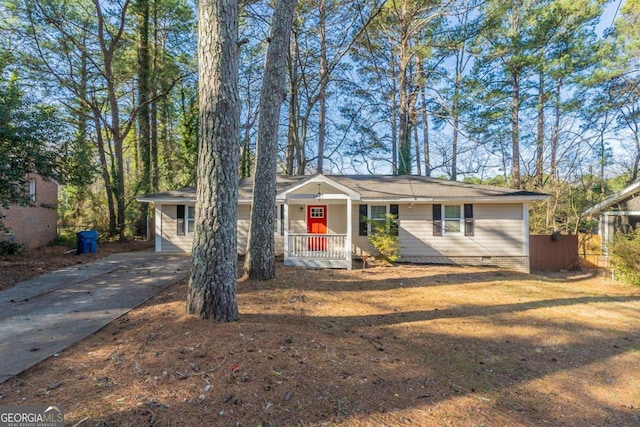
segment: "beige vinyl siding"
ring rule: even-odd
[[[522,204],[474,204],[475,231],[473,236],[454,235],[434,236],[433,231],[432,204],[399,204],[399,227],[400,255],[405,257],[490,256],[518,256],[522,254],[524,241],[523,230]],[[373,252],[366,236],[358,236],[358,225],[359,221],[358,204],[354,204],[352,217],[353,237],[353,250],[356,255]]]
[[[328,233],[333,234],[346,234],[347,226],[345,219],[347,210],[346,204],[327,204],[326,207],[327,223]],[[298,204],[291,204],[289,208],[290,234],[303,234],[307,233],[307,220],[306,218],[308,205]],[[326,206],[320,203],[318,204],[311,204],[311,206]]]
[[[251,209],[251,205],[247,204],[238,204],[238,211],[237,234],[237,252],[242,255],[246,254],[250,223]],[[277,231],[274,236],[275,244],[275,251],[276,255],[282,255],[284,252],[284,237]],[[280,204],[276,209],[280,210]]]
[[[247,246],[250,222],[251,209],[251,205],[247,204],[239,204],[238,207],[237,235],[237,252],[240,254],[245,254]]]
[[[356,256],[360,256],[364,254],[370,254],[374,252],[373,248],[368,241],[368,236],[359,236],[359,222],[360,218],[359,211],[359,206],[366,203],[354,203],[352,207],[352,214],[351,218],[352,224],[352,251]]]
[[[326,183],[311,182],[304,185],[295,191],[290,194],[304,194],[309,195],[311,199],[319,192],[324,195],[329,194],[345,194],[345,193]]]
[[[191,235],[186,235],[182,236],[177,234],[177,205],[162,205],[161,210],[162,235],[161,250],[163,252],[191,252],[193,236]]]
[[[410,205],[404,204],[399,206],[399,229],[398,234],[400,242],[400,256],[445,256],[450,254],[444,254],[439,250],[433,246],[434,242],[432,217],[432,204],[414,204],[411,208]],[[460,244],[458,240],[457,244]]]
[[[479,204],[474,206],[475,226],[475,234],[473,238],[479,245],[491,255],[500,256],[519,256],[523,254],[524,235],[523,234],[523,208],[522,204]]]
[[[475,231],[473,236],[451,235],[433,236],[432,204],[399,204],[399,225],[400,255],[407,257],[518,256],[522,254],[524,241],[523,230],[522,204],[474,204]],[[163,205],[161,209],[162,235],[161,248],[162,252],[191,252],[192,236],[177,236],[177,205]],[[346,233],[347,227],[345,220],[347,211],[346,203],[328,203],[327,208],[328,233],[341,234]],[[355,256],[374,252],[366,236],[358,236],[359,212],[359,203],[354,203],[351,216],[352,226],[352,249]],[[238,207],[238,252],[243,255],[246,250],[250,217],[250,205],[241,203]],[[289,209],[289,229],[291,234],[306,233],[306,218],[307,204],[290,204]],[[279,233],[275,234],[276,254],[281,255],[284,251],[284,237]],[[381,205],[384,203],[370,203],[369,205]]]
[[[161,252],[191,252],[193,237],[192,235],[187,235],[181,236],[177,234],[177,205],[162,205],[161,213],[162,231]],[[241,203],[238,207],[237,250],[239,254],[244,254],[247,247],[251,205]],[[278,233],[275,236],[276,254],[281,256],[284,252],[283,236]]]
[[[432,205],[416,205],[411,208],[407,205],[400,205],[400,226],[399,235],[401,248],[400,252],[401,256],[518,256],[522,254],[523,241],[522,204],[473,204],[475,224],[474,236],[455,235],[433,236]]]
[[[347,230],[346,218],[347,212],[346,202],[345,204],[331,204],[327,206],[328,209],[327,220],[328,234],[346,234]]]
[[[289,207],[289,232],[292,234],[302,234],[306,233],[306,205],[302,204],[290,204]]]

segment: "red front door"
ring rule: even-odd
[[[327,234],[326,205],[318,206],[313,206],[309,205],[307,208],[307,234]],[[308,236],[308,249],[311,251],[326,251],[327,241],[325,237],[315,236]]]

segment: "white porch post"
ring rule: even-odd
[[[528,203],[523,203],[523,243],[523,256],[529,257],[530,253],[529,248],[530,233],[529,212]]]
[[[286,265],[286,261],[289,257],[289,200],[287,196],[284,201],[284,216],[283,220],[284,234],[283,233],[284,240],[283,244],[284,250],[284,259]]]
[[[352,268],[352,222],[353,224],[352,217],[352,201],[351,197],[347,197],[347,216],[346,214],[347,221],[347,235],[345,241],[345,250],[348,263],[348,269],[351,270]]]
[[[162,252],[162,244],[161,246],[162,240],[162,205],[155,205],[155,252]]]
[[[601,243],[603,246],[604,252],[604,256],[609,256],[609,250],[608,245],[610,237],[610,216],[609,212],[605,212],[604,217],[604,239],[601,239]]]

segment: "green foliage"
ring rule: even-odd
[[[395,216],[387,213],[387,222],[380,222],[368,220],[371,229],[371,233],[368,239],[369,243],[375,248],[377,252],[376,256],[387,262],[392,263],[400,260],[399,251],[400,248],[397,230],[397,224]]]
[[[0,241],[0,255],[4,256],[17,255],[22,252],[23,246],[16,242],[4,241]]]
[[[58,157],[56,142],[60,136],[61,123],[56,117],[56,111],[51,107],[34,103],[24,96],[17,83],[17,76],[13,75],[8,78],[4,77],[3,66],[7,58],[6,54],[0,61],[0,206],[7,208],[11,204],[20,205],[28,205],[30,201],[26,190],[29,180],[29,174],[36,172],[46,178],[58,178]]]
[[[640,285],[640,232],[637,231],[630,234],[617,234],[614,240],[609,246],[610,259],[613,269],[615,277],[623,282],[635,285]]]
[[[53,241],[48,244],[51,246],[60,246],[75,247],[76,243],[76,233],[75,229],[59,229],[57,237]]]

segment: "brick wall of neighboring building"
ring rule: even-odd
[[[45,245],[55,239],[57,235],[57,215],[58,185],[53,182],[43,180],[39,175],[33,175],[32,179],[35,183],[35,201],[29,207],[12,206],[8,209],[0,209],[0,213],[6,216],[2,220],[5,227],[9,228],[9,233],[0,232],[0,240],[12,240],[28,247],[33,248]]]

